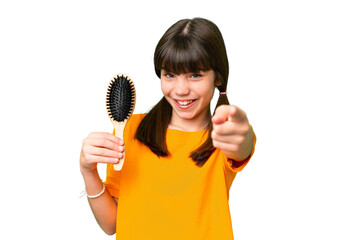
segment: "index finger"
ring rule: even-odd
[[[92,136],[90,137],[99,138],[104,138],[116,144],[122,145],[124,143],[123,140],[116,136],[110,133],[106,132],[96,132],[89,134]]]
[[[233,122],[241,122],[245,121],[248,122],[248,120],[247,116],[245,112],[239,108],[234,106],[231,106],[231,109],[229,111],[229,120]]]

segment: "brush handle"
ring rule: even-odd
[[[122,121],[124,122],[118,122],[114,121],[113,123],[115,130],[115,136],[116,136],[124,140],[123,136],[124,130],[127,120]],[[124,163],[125,155],[125,151],[124,149],[123,156],[123,157],[118,160],[120,161],[116,164],[113,164],[115,171],[120,171],[122,168]]]

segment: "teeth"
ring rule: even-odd
[[[188,105],[194,101],[192,100],[188,101],[177,101],[180,105],[184,106]]]

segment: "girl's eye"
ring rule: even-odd
[[[165,73],[164,76],[168,78],[172,78],[175,76],[173,74],[169,73]]]
[[[196,74],[192,74],[191,77],[191,78],[196,79],[201,77],[202,75],[197,73]]]

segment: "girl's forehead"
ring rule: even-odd
[[[211,69],[212,69],[209,63],[209,61],[207,65],[200,57],[201,60],[195,59],[190,59],[192,58],[186,59],[171,58],[169,59],[164,59],[160,69],[163,70],[177,74],[191,73],[203,71],[207,71]]]
[[[170,70],[163,68],[162,67],[161,72],[170,73],[172,73],[178,75],[184,74],[199,73],[205,73],[210,71],[213,69],[203,70],[205,69],[200,69],[196,71],[187,71],[176,73]]]

